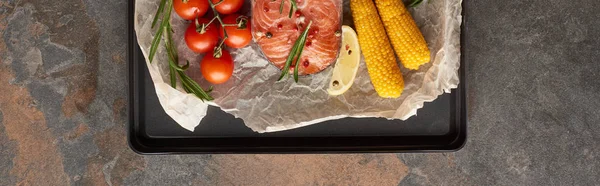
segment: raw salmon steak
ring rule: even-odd
[[[306,28],[310,21],[312,22],[304,49],[300,57],[300,59],[292,62],[290,73],[293,73],[296,61],[300,63],[298,71],[300,75],[313,74],[321,71],[336,61],[341,42],[341,30],[342,0],[297,0],[297,9],[292,12],[292,18],[289,17],[291,3],[290,0],[283,0],[283,11],[279,12],[282,4],[282,0],[253,0],[252,9],[252,25],[253,37],[269,61],[279,68],[283,68],[293,46],[295,42]]]

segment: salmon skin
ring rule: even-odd
[[[341,30],[342,0],[297,0],[298,9],[291,13],[293,17],[289,18],[290,8],[291,5],[290,0],[283,0],[283,11],[279,12],[282,0],[253,0],[252,5],[252,26],[253,38],[269,61],[282,70],[295,42],[301,34],[306,28],[310,21],[312,21],[305,46],[299,60],[293,61],[290,70],[290,74],[293,73],[296,61],[300,63],[298,71],[300,75],[314,74],[323,70],[336,61],[341,43]]]

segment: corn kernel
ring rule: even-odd
[[[373,86],[380,97],[389,98],[397,98],[402,94],[404,87],[404,81],[399,67],[396,61],[392,47],[390,44],[383,25],[378,14],[374,3],[370,0],[351,0],[350,4],[360,46],[366,62],[367,67]]]
[[[375,3],[381,17],[381,19],[396,53],[404,66],[409,69],[416,70],[422,65],[430,61],[430,52],[426,42],[421,32],[417,26],[414,20],[406,8],[401,0],[375,0]]]

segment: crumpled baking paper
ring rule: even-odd
[[[277,82],[281,71],[268,62],[254,42],[246,48],[230,50],[235,62],[235,70],[230,80],[224,84],[215,85],[211,95],[216,99],[212,102],[203,102],[193,95],[185,93],[180,84],[174,90],[169,84],[169,72],[165,49],[162,43],[152,64],[146,60],[160,102],[166,113],[183,127],[191,131],[198,125],[207,112],[209,105],[217,106],[226,112],[244,120],[247,126],[257,132],[270,132],[286,130],[346,117],[380,117],[405,120],[417,114],[417,110],[423,106],[424,102],[431,102],[444,93],[448,93],[459,84],[461,6],[462,0],[433,0],[424,2],[417,7],[410,10],[425,37],[431,52],[431,62],[423,66],[417,71],[410,71],[402,67],[405,84],[405,89],[401,97],[396,99],[385,99],[378,96],[372,85],[363,58],[353,86],[342,96],[329,96],[326,91],[331,75],[331,67],[317,74],[300,77],[299,83],[294,83],[293,77]],[[135,29],[139,45],[147,59],[152,40],[156,29],[151,29],[151,22],[161,0],[137,0],[135,6]],[[199,69],[199,62],[203,56],[194,53],[188,49],[183,39],[183,34],[189,22],[181,20],[173,10],[172,21],[174,37],[180,56],[180,64],[184,64],[187,59],[192,64],[186,73],[206,89],[211,85],[203,79]],[[349,7],[349,0],[344,0],[344,11],[343,24],[353,26],[352,18]],[[241,13],[250,15],[250,2],[247,0]]]

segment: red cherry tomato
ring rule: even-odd
[[[234,48],[242,48],[246,46],[251,42],[252,38],[250,20],[247,16],[241,16],[238,14],[232,14],[227,16],[222,20],[226,24],[237,24],[238,19],[246,19],[245,27],[241,28],[234,26],[225,26],[225,31],[227,32],[228,36],[224,43],[228,46]],[[224,33],[221,27],[220,32],[221,38],[224,38]]]
[[[207,11],[209,7],[209,4],[207,0],[173,0],[173,6],[176,13],[182,18],[186,20],[194,20],[195,18],[204,16]]]
[[[221,58],[215,58],[212,54],[214,52],[207,53],[201,61],[200,65],[200,69],[203,76],[207,81],[213,84],[220,84],[226,82],[231,76],[233,74],[234,66],[233,60],[231,56],[228,51],[224,50],[223,49]]]
[[[222,0],[224,1],[215,7],[216,11],[222,14],[231,14],[236,12],[241,9],[244,3],[244,0]],[[217,3],[221,0],[212,0],[213,3]]]
[[[199,33],[200,28],[203,23],[208,23],[209,21],[200,17],[198,20],[199,25],[197,26],[194,21],[189,25],[185,33],[185,40],[188,47],[193,51],[197,53],[203,53],[207,52],[212,51],[217,44],[219,39],[218,36],[218,30],[217,32],[218,27],[213,23],[209,24],[206,29],[204,33]],[[174,0],[177,1],[179,0]]]

